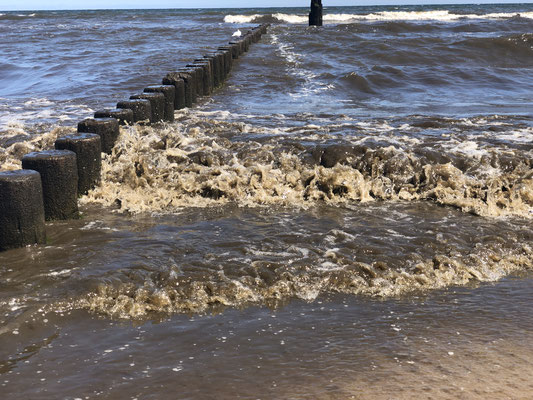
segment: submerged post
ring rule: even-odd
[[[323,13],[323,9],[321,0],[311,0],[311,10],[309,14],[309,26],[322,26],[323,19],[322,17]]]

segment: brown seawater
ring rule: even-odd
[[[319,31],[300,24],[304,10],[109,11],[0,15],[0,30],[9,37],[1,108],[0,153],[1,169],[18,169],[24,153],[51,147],[57,137],[74,132],[75,120],[159,80],[165,73],[223,42],[238,28],[261,22],[274,22],[267,35],[237,62],[225,87],[193,109],[179,111],[173,124],[124,127],[113,153],[104,157],[102,186],[80,199],[82,219],[47,224],[48,244],[0,253],[0,392],[5,399],[94,398],[119,399],[411,399],[528,399],[532,391],[533,335],[533,227],[533,119],[531,115],[532,11],[528,5],[332,9],[327,27]],[[102,52],[71,43],[98,42]],[[23,50],[40,47],[47,37],[46,55]],[[34,79],[23,71],[34,64]],[[54,79],[57,70],[70,79]],[[78,60],[98,60],[96,66]]]

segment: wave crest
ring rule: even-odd
[[[465,285],[472,281],[485,282],[497,280],[515,271],[533,268],[533,250],[526,245],[504,251],[493,246],[484,246],[476,252],[461,256],[454,254],[439,254],[430,259],[409,260],[405,268],[397,270],[383,262],[363,263],[329,252],[324,256],[330,260],[317,267],[313,264],[300,266],[254,261],[242,270],[240,276],[231,276],[218,272],[207,272],[203,278],[192,277],[177,273],[171,268],[148,275],[134,271],[123,271],[124,276],[114,284],[100,283],[96,290],[75,300],[73,306],[119,318],[145,318],[152,313],[193,313],[204,312],[217,307],[242,307],[252,304],[265,304],[274,308],[295,297],[310,302],[323,293],[338,293],[385,297],[397,296],[414,291],[422,291],[456,285]]]
[[[521,18],[533,19],[533,12],[517,13],[500,13],[478,14],[456,14],[446,10],[435,10],[431,11],[386,11],[367,14],[325,14],[323,18],[324,22],[337,23],[347,23],[361,21],[439,21],[444,22],[473,19],[508,19],[520,17]],[[306,24],[308,21],[308,15],[296,14],[274,13],[276,14],[230,15],[226,15],[223,22],[230,23],[262,23],[266,17],[269,22],[273,22],[295,24]]]
[[[482,216],[533,216],[533,175],[532,162],[526,157],[516,156],[510,166],[496,153],[470,159],[463,156],[438,154],[430,149],[420,149],[414,152],[388,147],[371,148],[361,145],[304,146],[279,143],[233,142],[217,133],[206,134],[200,127],[190,128],[186,134],[172,127],[163,132],[147,127],[135,126],[124,131],[112,154],[104,159],[102,185],[81,200],[86,203],[95,202],[131,213],[148,212],[173,212],[189,206],[204,207],[217,204],[234,203],[245,206],[275,205],[307,208],[319,202],[334,204],[390,200],[429,200]],[[231,126],[210,120],[201,124],[223,131],[238,129],[238,124]]]

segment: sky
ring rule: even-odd
[[[310,0],[196,0],[192,1],[188,0],[46,0],[0,0],[0,11],[19,10],[59,10],[82,9],[115,9],[180,8],[216,8],[223,7],[228,8],[239,7],[309,7]],[[354,6],[358,5],[409,4],[478,3],[509,3],[520,2],[516,0],[449,0],[403,0],[399,1],[389,0],[323,0],[323,6]],[[533,0],[527,0],[522,2],[532,3]]]

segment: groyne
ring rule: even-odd
[[[259,41],[270,25],[263,24],[246,30],[227,44],[199,57],[182,67],[165,75],[160,84],[148,85],[143,91],[117,103],[116,108],[95,111],[93,118],[88,118],[78,123],[77,134],[61,137],[56,140],[54,149],[26,154],[22,160],[22,170],[0,172],[0,251],[46,242],[45,221],[77,218],[79,214],[77,199],[101,183],[101,153],[111,153],[120,133],[120,125],[142,124],[146,125],[174,121],[174,111],[193,106],[200,98],[211,95],[216,89],[223,85],[231,71],[234,61],[248,51],[251,44]]]

